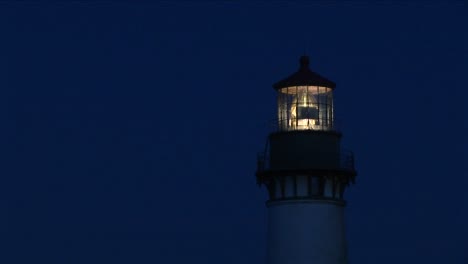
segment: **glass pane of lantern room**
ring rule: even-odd
[[[310,129],[316,130],[319,129],[320,121],[320,107],[317,103],[317,87],[315,86],[308,86],[309,102],[308,106],[311,113],[309,123],[310,125]]]
[[[278,127],[281,131],[282,127],[282,123],[281,122],[283,113],[282,108],[283,108],[282,97],[282,93],[279,91],[278,90],[277,97],[277,104],[278,108],[277,109]]]
[[[298,86],[297,89],[297,93],[296,97],[297,101],[296,106],[296,125],[298,130],[302,130],[307,129],[308,123],[308,117],[309,113],[307,105],[308,100],[307,99],[308,96],[307,91],[307,87],[305,86]]]
[[[297,124],[296,121],[296,117],[297,91],[297,87],[288,87],[287,89],[286,87],[288,102],[287,106],[288,120],[288,124],[289,128],[287,128],[293,130],[295,129]]]
[[[323,130],[328,130],[332,129],[333,115],[332,110],[333,112],[332,106],[333,108],[332,101],[332,91],[330,88],[324,87],[320,87],[319,86],[318,91],[317,99],[320,110],[320,114],[321,128]]]
[[[331,89],[328,91],[327,102],[327,112],[328,122],[328,126],[330,130],[333,129],[334,125],[333,124],[334,120],[333,111],[333,93]]]
[[[282,90],[281,90],[279,91],[278,92],[278,125],[280,130],[287,130],[288,122],[288,94],[286,93]]]
[[[323,130],[324,130],[327,125],[327,113],[325,87],[317,87],[317,103],[320,111],[319,115],[320,129]]]

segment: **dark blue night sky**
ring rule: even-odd
[[[350,263],[370,264],[417,263],[468,263],[468,226],[466,114],[466,6],[462,2],[442,3],[338,3],[334,1],[311,4],[278,2],[247,4],[207,2],[201,3],[131,3],[45,2],[22,2],[0,2],[0,110],[2,167],[0,178],[0,263],[218,263],[264,263],[266,241],[266,191],[257,187],[255,182],[256,154],[263,149],[275,115],[276,99],[272,84],[297,70],[299,56],[306,52],[310,56],[312,69],[336,82],[336,109],[344,134],[344,146],[355,151],[358,173],[357,183],[348,191],[347,223]]]

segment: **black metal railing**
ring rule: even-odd
[[[265,152],[259,152],[257,155],[257,171],[262,171],[266,170],[270,167],[269,164],[269,155],[264,153]]]
[[[340,167],[347,170],[355,170],[355,163],[354,154],[352,151],[344,149],[342,149],[340,155]]]

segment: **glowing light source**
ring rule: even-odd
[[[283,130],[329,130],[333,128],[333,106],[332,89],[327,87],[317,86],[293,86],[280,89],[278,95],[278,111],[280,126]]]

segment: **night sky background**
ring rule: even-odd
[[[257,153],[262,151],[276,113],[276,99],[272,84],[297,70],[299,57],[305,52],[310,56],[312,69],[337,83],[335,98],[337,116],[344,134],[343,147],[355,151],[358,174],[357,182],[346,194],[348,202],[346,217],[350,264],[437,263],[468,263],[467,132],[467,50],[467,9],[463,2],[406,2],[382,3],[360,2],[274,3],[164,2],[160,3],[136,2],[0,2],[0,165],[0,263],[224,263],[264,263],[266,250],[266,190],[258,188],[254,177]]]

